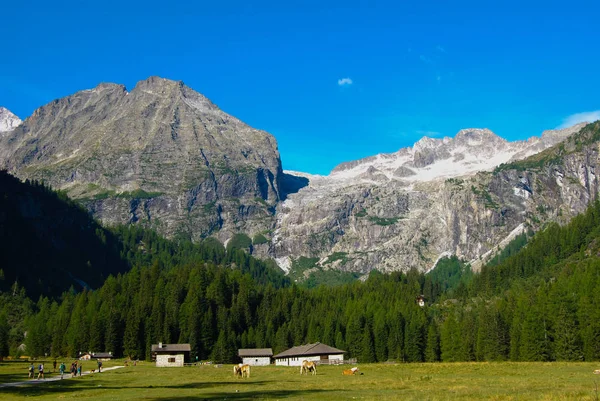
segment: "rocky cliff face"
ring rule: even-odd
[[[284,201],[278,209],[278,219],[274,242],[279,264],[287,270],[314,266],[364,272],[374,269],[386,271],[405,270],[413,267],[424,270],[432,267],[439,257],[452,254],[472,261],[475,268],[502,243],[506,242],[529,226],[538,228],[549,220],[564,222],[583,210],[598,193],[595,171],[598,163],[598,141],[582,141],[599,130],[596,122],[578,133],[585,124],[564,130],[544,132],[541,137],[519,142],[507,142],[487,130],[462,130],[453,138],[436,139],[424,138],[412,148],[403,149],[394,154],[381,155],[337,166],[328,177],[308,176],[310,184]],[[569,145],[573,151],[564,152],[542,164],[530,161]],[[535,155],[521,162],[516,161],[530,155]],[[309,258],[299,263],[299,256]]]
[[[0,134],[10,131],[14,129],[21,124],[22,121],[15,115],[7,109],[3,107],[0,107]]]
[[[222,111],[205,97],[179,82],[152,77],[138,83],[130,93],[122,85],[104,84],[52,102],[38,109],[19,126],[0,138],[0,166],[22,178],[42,180],[78,199],[98,218],[107,223],[141,222],[171,236],[179,234],[198,239],[213,233],[225,242],[235,232],[242,231],[252,235],[272,228],[275,206],[282,196],[280,185],[282,169],[275,139],[268,133],[254,129]]]
[[[168,236],[182,235],[197,240],[212,234],[224,242],[240,231],[257,240],[251,249],[259,256],[275,257],[282,269],[332,268],[358,272],[416,269],[429,270],[441,256],[453,254],[472,261],[475,268],[500,245],[528,227],[539,228],[547,221],[566,222],[598,196],[598,148],[600,141],[599,123],[547,132],[526,141],[508,142],[486,129],[465,129],[452,138],[423,138],[410,148],[338,165],[328,177],[297,173],[283,174],[275,139],[267,133],[247,126],[180,82],[153,77],[138,83],[130,93],[122,85],[106,84],[49,103],[22,122],[0,109],[0,155],[0,166],[21,178],[42,180],[76,198],[104,223],[134,223],[147,225]]]

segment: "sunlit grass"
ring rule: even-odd
[[[341,400],[482,400],[596,400],[594,382],[600,379],[592,373],[600,364],[588,363],[454,363],[432,364],[372,364],[358,365],[363,374],[358,376],[341,376],[343,367],[320,366],[317,376],[300,376],[298,368],[276,367],[252,367],[251,379],[235,379],[230,365],[177,368],[155,368],[152,363],[144,362],[139,365],[84,377],[21,387],[0,389],[0,399],[7,400],[34,397],[38,400],[81,398],[99,400],[177,400],[181,401],[209,399],[247,400],[252,399]],[[0,381],[6,382],[2,376],[13,377],[16,368],[9,363],[0,365]],[[19,372],[23,378],[27,378],[26,363]],[[91,369],[95,367],[94,361],[83,364],[89,364]],[[121,360],[104,365],[122,364]]]

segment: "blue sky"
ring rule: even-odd
[[[38,107],[54,99],[107,82],[124,83],[130,90],[136,82],[153,75],[180,80],[208,97],[227,112],[255,127],[271,132],[278,141],[284,168],[323,174],[341,162],[407,147],[423,136],[454,136],[460,128],[485,127],[510,140],[526,138],[590,115],[573,115],[600,111],[600,1],[394,1],[390,2],[370,1],[221,1],[204,2],[64,2],[11,1],[2,6],[0,73],[0,103],[24,119]]]

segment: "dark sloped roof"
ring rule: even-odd
[[[342,354],[346,352],[318,342],[317,343],[298,346],[293,347],[279,354],[274,356],[274,358],[292,357],[303,356],[310,356],[330,354]]]
[[[91,356],[93,358],[113,358],[113,356],[111,353],[105,352],[100,352],[96,353],[92,353]]]
[[[163,343],[161,348],[160,349],[158,344],[152,344],[152,352],[190,352],[191,348],[190,344],[165,344]]]
[[[238,352],[238,356],[241,357],[260,357],[273,356],[273,353],[271,348],[257,348],[255,349],[239,349]]]

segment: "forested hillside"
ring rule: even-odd
[[[273,347],[276,352],[301,343],[320,341],[348,351],[347,355],[365,362],[393,359],[402,361],[537,360],[596,360],[600,358],[600,247],[600,202],[596,204],[566,227],[551,225],[537,235],[519,252],[469,278],[469,268],[445,267],[450,273],[427,276],[415,272],[389,274],[372,273],[368,280],[331,288],[303,289],[296,286],[280,287],[260,284],[239,270],[224,269],[211,262],[186,263],[165,268],[157,264],[134,268],[131,272],[108,280],[100,290],[65,294],[61,302],[39,300],[36,313],[29,321],[28,349],[33,353],[73,354],[86,349],[104,349],[120,355],[148,358],[151,342],[190,342],[195,356],[223,362],[234,361],[237,347]],[[429,306],[420,308],[414,298],[424,292],[429,294]],[[458,261],[445,261],[449,267]]]
[[[34,309],[34,301],[41,297],[49,302],[75,294],[100,288],[111,275],[118,277],[132,268],[154,266],[160,270],[182,265],[208,263],[231,268],[248,275],[259,284],[270,284],[277,288],[289,285],[289,281],[274,263],[261,261],[248,255],[241,249],[229,245],[228,252],[218,240],[209,238],[200,243],[167,240],[152,231],[136,226],[118,226],[108,229],[103,227],[89,216],[87,212],[60,192],[56,192],[37,182],[22,182],[4,171],[0,172],[0,357],[17,352],[17,348],[23,341],[26,328],[25,319]]]
[[[90,217],[88,213],[60,192],[56,192],[37,182],[22,182],[5,171],[0,172],[0,291],[7,291],[16,283],[18,287],[24,288],[29,296],[36,300],[40,295],[57,296],[72,286],[78,290],[86,286],[98,288],[110,274],[117,274],[128,269],[127,263],[120,257],[121,248],[119,242],[111,232],[103,228]]]
[[[401,361],[542,360],[600,360],[600,203],[596,202],[564,228],[552,223],[528,240],[519,236],[506,252],[476,274],[456,258],[442,260],[437,268],[428,275],[415,272],[386,274],[373,272],[365,282],[359,281],[335,287],[302,288],[292,285],[274,269],[248,256],[241,250],[225,249],[218,243],[198,245],[173,243],[143,230],[121,228],[112,232],[123,244],[124,259],[133,267],[129,272],[109,277],[99,290],[68,291],[58,300],[42,297],[35,305],[30,303],[30,315],[21,327],[28,329],[27,350],[28,354],[76,355],[79,351],[103,350],[130,357],[149,358],[150,344],[160,342],[190,342],[194,357],[222,362],[235,361],[237,347],[273,347],[276,353],[290,346],[319,341],[348,351],[347,357],[356,357],[362,362],[394,360]],[[0,341],[8,318],[6,311],[0,314]],[[428,297],[426,307],[419,307],[414,300],[420,293]],[[4,299],[22,300],[23,294],[2,293]],[[12,348],[18,339],[11,337]]]

